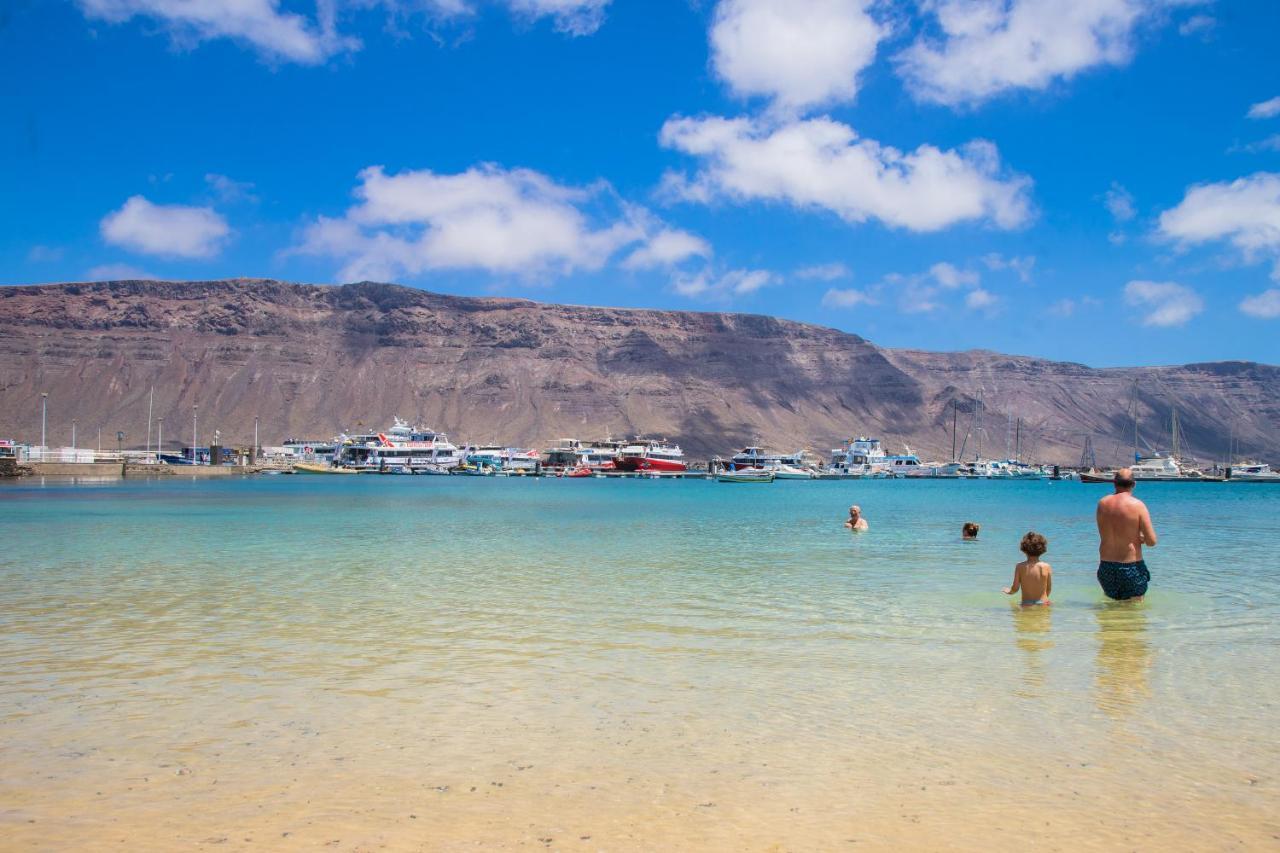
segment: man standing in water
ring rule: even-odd
[[[854,505],[849,508],[849,518],[844,522],[846,528],[856,532],[864,532],[868,530],[868,525],[865,519],[861,515],[860,506]]]
[[[1105,594],[1113,600],[1141,600],[1147,591],[1150,575],[1143,558],[1143,547],[1156,547],[1157,539],[1148,509],[1143,502],[1133,496],[1135,481],[1129,468],[1116,471],[1114,482],[1115,493],[1101,499],[1097,506],[1096,518],[1100,539],[1100,561],[1097,578]]]

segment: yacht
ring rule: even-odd
[[[529,475],[538,472],[541,463],[540,454],[535,450],[526,450],[518,448],[489,445],[490,446],[468,447],[463,454],[465,464],[482,470],[486,468],[492,471],[518,475]]]
[[[609,440],[587,443],[571,438],[564,438],[556,445],[545,451],[544,467],[554,472],[571,470],[585,467],[596,473],[611,471],[616,469],[616,462],[622,443]]]
[[[1268,464],[1256,462],[1244,462],[1228,467],[1228,480],[1232,482],[1263,482],[1280,483],[1280,472],[1272,471]]]
[[[805,463],[803,450],[790,454],[767,454],[758,446],[748,446],[729,459],[733,470],[758,469],[771,471],[776,479],[812,479],[816,475]]]
[[[918,456],[906,448],[906,454],[896,455],[886,454],[879,439],[866,437],[851,439],[839,448],[834,448],[826,473],[847,477],[908,477],[935,476],[938,472],[937,466],[923,466]]]

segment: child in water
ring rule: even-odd
[[[1047,551],[1047,540],[1043,535],[1033,532],[1028,532],[1021,541],[1020,548],[1027,560],[1016,564],[1012,585],[1002,590],[1007,596],[1022,590],[1022,606],[1049,605],[1052,586],[1052,570],[1049,564],[1038,559]]]
[[[981,526],[974,522],[966,522],[962,528],[962,540],[976,540]]]

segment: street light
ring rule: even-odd
[[[46,425],[47,403],[48,392],[42,392],[41,396],[42,410],[42,419],[41,444],[42,452],[47,450],[46,437]]]
[[[73,451],[76,447],[76,434],[77,420],[73,418],[72,423],[71,444]]]
[[[193,405],[193,434],[192,453],[191,464],[196,464],[198,460],[198,453],[197,449],[198,445],[198,431],[197,427],[198,421],[198,405]]]
[[[163,422],[164,418],[160,417],[158,420],[158,427],[159,431],[157,443],[156,460],[157,464],[159,464],[161,460],[161,455],[163,448]]]

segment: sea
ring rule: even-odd
[[[1160,534],[1143,603],[1110,603],[1097,587],[1094,506],[1106,487],[1063,481],[782,481],[771,484],[542,478],[280,476],[210,480],[171,478],[90,483],[27,479],[0,485],[0,848],[7,850],[1105,850],[1280,849],[1280,569],[1271,550],[1280,531],[1280,487],[1255,484],[1139,484]],[[1004,595],[1027,530],[1045,534],[1055,578],[1052,607],[1023,609]],[[856,535],[842,527],[850,503],[860,504],[871,529]],[[978,541],[960,541],[965,521],[982,525]]]

